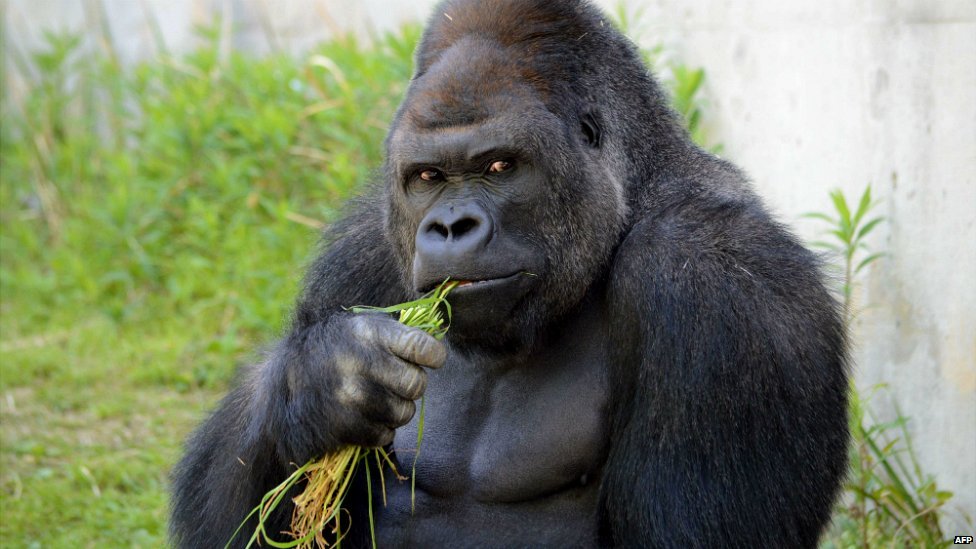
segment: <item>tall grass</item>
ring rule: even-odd
[[[167,471],[178,455],[183,437],[212,403],[241,362],[252,359],[258,345],[271,339],[287,318],[305,264],[313,254],[320,230],[379,164],[386,126],[411,73],[411,55],[420,27],[411,26],[367,44],[349,37],[326,42],[304,57],[223,55],[216,28],[201,29],[202,46],[183,56],[162,55],[133,67],[120,67],[116,56],[75,35],[50,33],[40,52],[26,53],[12,43],[3,46],[16,60],[11,73],[29,82],[27,93],[15,99],[4,78],[0,135],[0,359],[0,546],[162,546],[165,536]]]
[[[849,472],[842,501],[837,505],[833,526],[824,542],[824,547],[942,547],[952,544],[941,528],[940,521],[953,494],[938,487],[933,476],[924,472],[915,452],[907,419],[895,405],[895,420],[882,422],[871,410],[871,399],[885,386],[877,386],[868,391],[858,390],[852,379],[850,390],[851,401],[850,426],[852,437]],[[824,228],[824,239],[813,242],[814,246],[828,251],[838,259],[845,324],[850,326],[857,314],[854,297],[858,279],[865,269],[885,256],[884,252],[872,252],[866,239],[886,218],[874,214],[877,204],[868,185],[854,204],[839,189],[829,192],[833,211],[809,213],[807,217],[821,221]]]
[[[350,38],[329,42],[300,61],[280,54],[257,59],[233,53],[221,62],[215,29],[202,29],[207,44],[185,57],[162,57],[125,71],[102,55],[82,52],[77,37],[49,35],[47,48],[27,61],[37,76],[25,102],[14,105],[5,96],[2,142],[2,289],[5,307],[17,314],[5,314],[5,341],[52,324],[74,324],[80,315],[104,315],[119,323],[168,317],[206,318],[210,327],[197,333],[220,336],[201,344],[235,352],[277,327],[320,228],[379,164],[386,125],[410,73],[410,57],[418,29],[411,27],[400,34],[386,36],[370,49]],[[193,361],[186,369],[163,373],[159,381],[197,384],[225,380],[234,366],[221,352],[213,360]],[[191,349],[194,359],[209,353]]]

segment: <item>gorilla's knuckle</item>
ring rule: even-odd
[[[379,447],[387,446],[393,443],[395,436],[395,430],[388,427],[380,427],[375,436],[375,445]]]
[[[410,421],[414,415],[415,411],[415,403],[411,400],[402,400],[402,399],[394,405],[392,418],[396,427],[404,425]]]
[[[443,343],[431,337],[429,340],[429,359],[427,365],[436,368],[442,367],[447,362],[447,348]]]
[[[411,355],[417,359],[413,362],[426,365],[430,363],[434,357],[434,346],[430,343],[435,340],[428,335],[418,331],[409,335],[408,342]]]
[[[335,398],[338,404],[345,407],[356,408],[360,407],[365,399],[366,393],[361,383],[354,379],[350,378],[346,378],[341,381],[335,393]]]
[[[400,392],[404,398],[414,400],[422,396],[426,388],[427,382],[427,374],[419,368],[407,365],[403,365],[399,380]]]
[[[418,352],[422,345],[422,342],[417,331],[411,330],[401,330],[396,333],[393,345],[397,349],[403,354],[407,356],[415,356]]]
[[[333,363],[335,372],[343,379],[356,376],[363,368],[363,362],[357,355],[350,353],[337,353],[334,357]]]
[[[364,314],[354,314],[349,318],[348,323],[350,331],[357,340],[364,343],[374,341],[377,336],[377,328],[375,324],[375,320],[370,315]]]
[[[416,364],[436,368],[441,366],[446,359],[446,351],[443,345],[438,341],[429,335],[419,330],[413,330],[403,336],[404,345],[403,346],[405,358]]]
[[[441,342],[424,333],[417,335],[416,352],[418,359],[417,363],[433,368],[440,368],[447,359],[447,350]]]

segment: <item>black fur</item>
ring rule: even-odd
[[[608,351],[580,367],[608,382],[596,406],[606,430],[579,443],[597,462],[583,464],[584,477],[597,479],[592,507],[581,508],[596,534],[578,543],[651,547],[814,547],[827,520],[847,463],[846,339],[836,302],[828,295],[816,258],[771,217],[736,167],[694,147],[633,47],[597,10],[582,0],[456,0],[436,8],[417,52],[416,73],[387,139],[386,184],[365,195],[327,236],[325,251],[309,271],[290,332],[263,363],[243,373],[241,380],[194,436],[174,474],[172,535],[180,547],[221,547],[262,494],[286,477],[290,466],[350,443],[385,445],[408,417],[410,399],[430,380],[428,399],[460,408],[471,403],[450,400],[435,382],[468,363],[482,365],[489,386],[530,363],[559,369],[557,342],[562,331],[585,326]],[[385,318],[354,319],[344,305],[400,303],[445,277],[478,280],[508,276],[511,266],[531,273],[486,298],[459,292],[456,322],[444,348]],[[494,139],[506,141],[514,168],[508,173],[476,172],[470,159],[442,154],[441,142],[465,151]],[[399,522],[389,513],[378,518],[389,539],[418,544],[436,538],[419,517]],[[454,544],[514,541],[473,530],[455,520]],[[350,501],[355,541],[365,539],[362,479]],[[483,507],[461,497],[446,503],[450,516],[477,516]],[[418,179],[426,163],[439,168],[433,183]],[[540,534],[521,543],[545,545],[561,538]],[[551,477],[514,474],[515,481],[549,483]],[[284,509],[271,531],[286,530],[290,509]],[[464,439],[465,445],[493,444],[487,434]],[[506,434],[517,439],[540,430],[537,425]],[[572,408],[577,402],[546,401],[546,406]]]

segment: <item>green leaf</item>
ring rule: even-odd
[[[864,225],[858,232],[855,240],[859,240],[864,237],[880,223],[886,219],[883,217],[880,217],[873,219]]]
[[[917,504],[910,495],[911,491],[906,488],[905,479],[896,471],[891,462],[893,456],[884,454],[878,446],[875,440],[868,438],[866,441],[873,455],[875,455],[884,469],[893,492],[902,496],[902,500],[907,508],[905,511],[911,516],[919,512],[919,508]],[[888,503],[894,503],[893,499]],[[886,510],[889,506],[883,506]]]
[[[863,268],[872,263],[887,254],[881,252],[877,252],[879,253],[872,254],[860,261],[853,271],[855,274],[861,271]]]
[[[365,469],[367,488],[367,499],[368,515],[371,539],[373,548],[376,549],[377,545],[375,531],[375,522],[373,510],[372,495],[372,482],[369,463],[367,462],[364,468]]]
[[[871,207],[871,186],[868,185],[861,197],[857,211],[852,222],[855,227]]]
[[[693,109],[688,119],[687,126],[690,132],[695,132],[700,122],[701,111],[697,109]],[[698,137],[701,139],[701,136]]]
[[[683,89],[687,90],[687,95],[690,96],[694,94],[699,88],[704,78],[704,69],[699,68],[692,70],[682,68],[681,72],[683,77]]]
[[[849,209],[845,198],[843,194],[840,190],[836,190],[829,193],[834,204],[836,211],[840,214],[839,223],[843,228],[849,228],[851,224],[851,218]]]
[[[849,231],[845,231],[842,227],[841,229],[837,229],[829,231],[831,235],[832,234],[838,238],[842,242],[846,245],[850,244],[851,235]]]

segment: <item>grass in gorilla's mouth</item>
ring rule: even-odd
[[[283,482],[263,496],[260,503],[247,516],[225,547],[229,547],[247,521],[256,514],[258,523],[246,547],[265,542],[276,548],[306,548],[331,546],[323,533],[331,522],[331,532],[337,544],[344,535],[341,519],[342,504],[360,462],[364,462],[367,481],[367,496],[372,544],[376,548],[376,543],[372,503],[372,486],[370,456],[374,458],[379,475],[384,505],[386,501],[384,470],[384,462],[401,481],[406,479],[399,472],[385,449],[347,446],[320,459],[311,461],[300,467]],[[450,326],[451,308],[445,296],[462,282],[446,280],[420,299],[384,308],[361,306],[351,308],[353,312],[372,312],[399,313],[398,320],[408,326],[419,328],[439,339],[443,338]],[[272,539],[264,525],[289,491],[303,478],[307,480],[304,491],[293,499],[295,505],[291,521],[291,531],[286,533],[293,539],[283,542]],[[417,448],[413,462],[411,480],[411,507],[414,501],[416,465],[424,430],[424,398],[422,396],[418,418]]]

